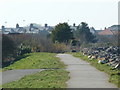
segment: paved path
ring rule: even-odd
[[[68,83],[68,88],[116,88],[115,85],[112,84],[108,82],[108,78],[107,74],[103,73],[105,72],[100,72],[100,71],[93,67],[88,63],[78,58],[73,57],[72,55],[66,54],[59,54],[56,56],[61,58],[61,62],[62,60],[67,66],[68,64],[67,69],[70,73],[70,80],[68,80],[67,85]]]
[[[2,84],[9,83],[7,82],[15,81],[20,79],[26,75],[32,74],[38,72],[42,71],[43,70],[45,69],[21,69],[19,70],[10,70],[2,72],[0,72],[0,77],[2,75]],[[0,84],[1,86],[1,82]],[[1,73],[2,73],[3,74],[1,74]]]

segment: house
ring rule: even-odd
[[[111,36],[118,34],[118,31],[120,31],[120,25],[113,25],[109,27],[104,29],[105,30],[95,30],[93,26],[92,28],[91,26],[90,31],[92,34],[98,35]]]
[[[90,32],[93,34],[97,34],[97,31],[93,28],[95,27],[90,27]]]
[[[112,25],[111,27],[105,28],[105,30],[100,31],[102,32],[98,32],[98,35],[103,35],[110,36],[117,35],[120,30],[120,25]]]
[[[113,31],[120,30],[120,25],[113,25],[107,28],[111,30]]]
[[[118,30],[112,30],[113,35],[117,35],[119,32]]]
[[[5,34],[19,33],[42,33],[39,31],[43,31],[47,33],[51,33],[51,32],[53,28],[54,27],[48,26],[46,23],[45,26],[41,26],[41,25],[35,23],[31,23],[31,24],[25,27],[20,27],[19,24],[16,24],[16,28],[7,28],[4,26],[2,26],[2,33]],[[45,30],[47,31],[44,31]]]
[[[77,25],[76,27],[75,23],[73,23],[73,26],[70,26],[70,30],[71,28],[73,32],[75,30],[76,32],[77,28]]]
[[[97,34],[102,31],[104,30],[96,30]]]
[[[2,28],[2,33],[5,34],[16,33],[14,28],[4,28],[3,30]]]
[[[105,30],[100,31],[102,32],[98,32],[98,35],[104,35],[109,36],[113,35],[113,32],[109,29],[105,29]]]

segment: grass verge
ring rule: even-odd
[[[106,73],[109,75],[109,82],[113,83],[118,87],[120,88],[120,70],[114,69],[113,71],[112,67],[111,67],[106,64],[98,64],[98,60],[92,59],[93,60],[88,59],[88,57],[81,54],[83,53],[79,52],[76,52],[78,53],[70,53],[74,56],[80,58],[83,60],[84,60],[88,62],[97,69]]]
[[[4,68],[3,67],[3,71],[7,70],[18,69],[40,69],[55,68],[65,68],[65,66],[63,62],[60,62],[59,58],[55,57],[56,54],[54,53],[32,53],[28,54],[24,54],[28,57],[25,57],[21,59],[18,61],[17,61],[9,66],[8,66]]]
[[[69,79],[68,74],[68,72],[67,71],[63,69],[58,69],[60,70],[46,70],[35,74],[29,75],[28,75],[17,81],[14,81],[10,83],[5,84],[1,87],[6,88],[65,88],[67,86],[65,82]]]
[[[2,89],[2,85],[0,85],[0,90]]]
[[[3,68],[4,72],[5,70],[18,69],[52,69],[50,70],[46,70],[33,74],[25,76],[19,80],[8,83],[2,85],[2,88],[65,88],[67,86],[65,82],[69,79],[69,75],[68,77],[69,72],[65,70],[64,70],[66,66],[63,62],[60,61],[58,57],[54,57],[57,55],[54,53],[29,53],[31,54],[25,54],[25,56],[28,56],[23,58],[7,67]]]
[[[2,69],[0,67],[0,72],[2,72]]]

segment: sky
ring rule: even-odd
[[[15,27],[15,26],[17,22],[20,26],[24,26],[29,24],[30,23],[36,23],[42,25],[42,26],[46,23],[50,26],[54,26],[60,23],[67,22],[68,22],[69,25],[73,25],[73,23],[76,23],[76,25],[80,24],[82,22],[87,22],[89,27],[93,27],[98,30],[103,29],[106,27],[109,27],[113,25],[118,24],[118,0],[0,0],[0,26],[5,25],[3,26],[10,27]]]

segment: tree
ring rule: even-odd
[[[75,32],[75,37],[82,43],[87,43],[92,42],[93,43],[97,41],[95,38],[95,36],[91,33],[87,23],[83,22],[81,22],[81,25],[78,25],[77,30]]]
[[[52,31],[52,35],[51,35],[53,42],[57,42],[56,41],[61,43],[62,42],[67,42],[71,39],[73,38],[73,34],[71,30],[69,25],[66,23],[59,23],[59,24],[55,26],[54,30]]]
[[[2,60],[4,60],[13,56],[16,49],[16,46],[12,39],[7,36],[8,35],[3,35],[2,38]]]

